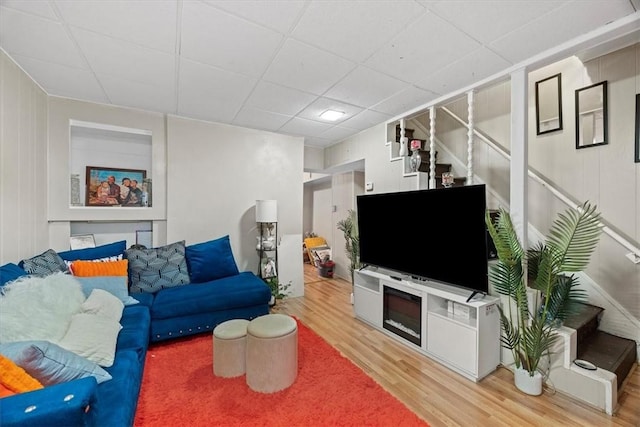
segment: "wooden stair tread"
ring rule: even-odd
[[[577,349],[577,358],[589,361],[599,368],[615,373],[618,379],[618,387],[619,389],[631,370],[636,360],[636,345],[635,341],[617,336],[598,330],[591,334]]]
[[[595,317],[596,321],[604,310],[603,308],[594,305],[581,303],[582,307],[579,312],[573,315],[568,317],[564,322],[564,326],[566,326],[577,330],[591,322]]]
[[[576,329],[577,333],[577,343],[579,349],[581,344],[581,343],[598,329],[600,318],[604,310],[603,308],[594,305],[582,303],[581,308],[579,312],[570,316],[564,321],[563,325],[570,328]]]

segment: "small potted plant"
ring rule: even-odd
[[[585,269],[598,242],[602,229],[600,216],[595,207],[586,202],[576,210],[569,209],[555,220],[544,243],[538,243],[525,252],[517,237],[510,215],[501,208],[493,221],[487,210],[485,222],[497,250],[498,260],[489,272],[494,291],[509,298],[506,307],[499,307],[501,320],[501,345],[512,352],[515,365],[514,379],[516,387],[529,394],[538,395],[542,393],[542,381],[545,371],[540,365],[541,360],[548,356],[557,337],[556,330],[568,316],[576,311],[578,302],[586,297],[584,291],[577,288],[580,283],[574,273]],[[530,302],[529,297],[532,292],[535,297]]]
[[[358,232],[356,211],[352,209],[348,209],[348,217],[337,222],[337,228],[342,231],[345,239],[345,250],[350,263],[349,268],[351,276],[351,281],[353,285],[354,271],[360,267],[359,254],[359,236]]]
[[[265,280],[266,284],[269,286],[271,293],[271,300],[269,305],[273,307],[278,299],[283,299],[287,297],[289,293],[288,289],[289,289],[291,285],[291,281],[285,284],[280,284],[277,277],[272,277]]]

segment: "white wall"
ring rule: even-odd
[[[171,242],[184,239],[189,244],[201,242],[229,234],[239,269],[257,272],[258,264],[256,245],[255,201],[259,199],[274,199],[278,201],[278,235],[302,235],[302,197],[303,143],[301,138],[282,135],[233,126],[169,116],[167,120],[168,150],[167,240]],[[298,265],[300,276],[294,280],[302,282],[302,263],[300,259]],[[279,257],[279,265],[291,261],[285,258]]]
[[[48,249],[48,237],[46,217],[47,189],[47,118],[48,102],[47,95],[0,49],[0,251],[0,264],[15,262],[42,252]]]

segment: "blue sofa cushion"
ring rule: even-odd
[[[59,252],[58,254],[64,261],[87,260],[94,260],[119,256],[119,255],[123,255],[126,249],[126,240],[120,241],[95,247],[96,248],[89,248]]]
[[[0,266],[0,287],[5,285],[5,284],[18,278],[27,275],[28,273],[17,265],[12,263],[8,263]]]
[[[227,277],[210,282],[189,285],[164,290],[156,294],[151,310],[151,319],[164,319],[192,315],[199,313],[240,308],[268,303],[271,294],[268,286],[252,272],[244,272],[237,275]]]
[[[123,350],[118,352],[114,364],[106,369],[112,375],[113,379],[98,386],[97,393],[97,400],[93,408],[99,421],[98,426],[129,426],[133,425],[142,378],[144,364],[140,362],[138,354],[135,350]]]
[[[180,241],[162,247],[149,249],[136,249],[130,248],[125,251],[126,257],[129,261],[130,291],[132,293],[147,292],[154,293],[160,290],[182,285],[190,283],[187,264],[185,257],[185,241]]]
[[[98,384],[92,376],[81,379],[50,386],[35,391],[17,394],[3,398],[0,402],[0,427],[47,426],[91,426],[98,425],[93,408],[96,402]],[[25,411],[31,406],[36,406],[35,410]]]
[[[138,354],[141,364],[147,350],[149,342],[150,320],[150,314],[148,306],[136,305],[130,306],[124,308],[120,322],[122,327],[117,339],[116,352],[126,350],[134,350]]]
[[[38,255],[28,259],[22,260],[19,264],[27,273],[39,276],[46,276],[56,272],[67,272],[67,267],[64,261],[53,249],[50,249]]]
[[[225,277],[237,275],[239,271],[233,255],[228,234],[226,236],[210,241],[187,246],[186,249],[186,258],[189,271],[190,277],[192,283],[201,283],[210,281]]]

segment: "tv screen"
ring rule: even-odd
[[[360,242],[360,260],[363,265],[372,265],[406,274],[421,280],[427,279],[488,294],[487,234],[485,222],[486,196],[485,184],[381,194],[361,195],[357,197],[357,211]]]

